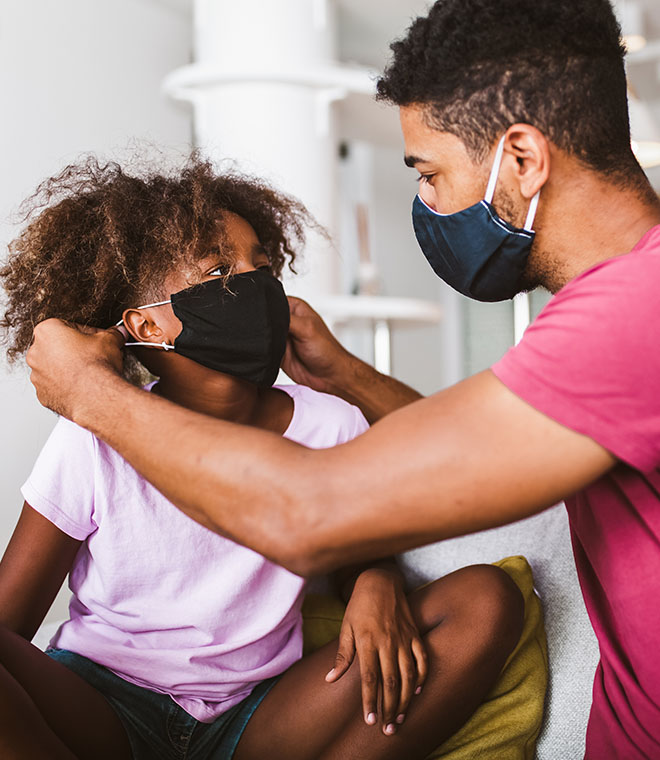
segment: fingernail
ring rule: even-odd
[[[398,724],[402,724],[404,722],[405,718],[405,714],[402,713],[397,716],[396,721]]]
[[[392,735],[395,733],[396,729],[395,725],[391,723],[387,724],[384,730],[384,733],[388,735]]]
[[[334,668],[330,670],[325,677],[326,680],[328,680],[333,677],[333,676],[335,672],[335,668]]]
[[[421,693],[423,687],[419,686],[415,689],[415,694],[418,695]]]
[[[367,714],[366,719],[367,724],[372,725],[376,724],[377,717],[375,713],[371,712],[372,713]]]

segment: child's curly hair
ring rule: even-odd
[[[296,255],[304,243],[307,226],[318,226],[300,202],[271,188],[265,182],[233,171],[217,173],[210,162],[193,153],[183,167],[171,172],[149,170],[130,174],[115,162],[101,163],[94,156],[66,167],[60,174],[44,181],[22,207],[27,225],[9,247],[9,256],[0,273],[7,297],[6,309],[0,321],[11,362],[25,352],[31,343],[35,325],[46,318],[56,317],[88,326],[106,328],[118,322],[124,309],[152,300],[158,300],[165,276],[178,267],[194,267],[198,260],[212,253],[231,254],[223,242],[223,215],[231,211],[251,223],[270,260],[272,274],[280,276],[286,263],[293,272]]]

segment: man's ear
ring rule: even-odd
[[[137,342],[160,343],[164,340],[163,330],[151,319],[145,310],[133,309],[126,309],[122,315],[123,323],[132,338]]]
[[[512,125],[505,134],[504,151],[514,156],[516,161],[512,168],[513,178],[517,183],[521,194],[524,198],[531,199],[543,186],[548,180],[550,168],[550,148],[549,141],[542,132],[532,125],[522,123]]]

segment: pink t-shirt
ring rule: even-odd
[[[50,645],[76,652],[104,665],[129,682],[172,696],[175,702],[200,721],[209,722],[247,696],[258,682],[283,672],[302,655],[301,613],[304,580],[256,553],[206,529],[180,512],[111,448],[90,433],[63,418],[59,420],[22,491],[25,501],[67,534],[83,542],[70,573],[70,619],[61,626]],[[294,415],[284,436],[311,448],[324,448],[345,442],[366,431],[368,424],[358,409],[341,400],[302,386],[281,386],[294,399]]]
[[[602,262],[571,281],[554,297],[525,334],[523,340],[492,368],[497,377],[519,397],[561,424],[593,439],[616,456],[619,462],[610,472],[566,500],[576,564],[588,612],[599,642],[601,658],[595,677],[592,708],[588,726],[586,759],[595,760],[630,760],[660,758],[660,469],[660,225],[651,229],[630,253]]]

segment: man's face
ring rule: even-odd
[[[484,196],[487,184],[489,167],[474,163],[461,140],[452,134],[434,129],[426,123],[422,109],[416,106],[400,107],[400,117],[405,146],[405,163],[418,171],[420,176],[419,193],[426,204],[439,213],[448,214],[462,210],[480,201]]]
[[[400,107],[400,118],[405,146],[405,163],[419,171],[419,195],[429,207],[442,214],[451,214],[465,209],[481,201],[485,194],[496,148],[492,146],[490,153],[481,163],[475,163],[462,141],[455,135],[435,129],[427,124],[423,109],[417,106]],[[492,204],[499,216],[516,227],[522,227],[530,204],[520,196],[520,189],[516,185],[511,171],[504,160],[498,178]],[[523,289],[530,290],[541,284],[552,290],[559,269],[552,256],[540,250],[536,242],[528,259],[522,282]]]

